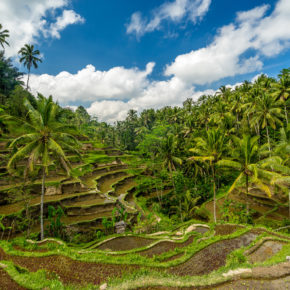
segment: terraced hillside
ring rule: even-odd
[[[102,240],[85,244],[80,247],[69,246],[63,242],[55,240],[48,240],[40,242],[34,242],[21,239],[17,239],[12,242],[0,241],[0,277],[2,289],[37,289],[41,288],[56,289],[61,289],[65,287],[73,289],[96,289],[100,286],[104,289],[176,289],[183,287],[187,289],[226,289],[233,287],[242,287],[232,289],[269,289],[273,286],[280,287],[274,289],[287,289],[290,285],[290,261],[286,262],[286,257],[290,252],[290,237],[286,235],[279,235],[261,228],[255,228],[223,224],[212,226],[205,224],[192,224],[187,222],[174,231],[166,232],[159,232],[148,235],[115,235]]]
[[[134,203],[130,205],[125,201],[128,191],[133,190],[136,186],[135,177],[142,171],[137,169],[133,173],[125,162],[130,156],[122,154],[119,150],[108,148],[96,148],[90,143],[84,143],[82,151],[81,158],[74,155],[69,156],[73,168],[71,177],[65,176],[63,171],[51,168],[49,175],[46,179],[45,188],[44,211],[47,218],[49,206],[61,207],[64,213],[60,220],[67,228],[75,233],[95,231],[102,228],[102,218],[111,218],[113,209],[119,204],[123,205],[130,217],[136,216],[136,211]],[[29,214],[32,220],[30,224],[32,228],[32,232],[39,232],[39,226],[38,222],[40,203],[41,182],[37,174],[32,182],[25,182],[19,177],[11,178],[3,167],[0,189],[0,216],[2,216],[2,222],[7,229],[3,236],[7,235],[12,236],[25,230],[27,225],[23,225],[23,221],[27,216],[26,206],[29,206]],[[21,193],[18,201],[12,198],[15,193]],[[25,191],[30,193],[29,200],[25,199]],[[44,226],[48,225],[47,219]]]
[[[263,224],[268,226],[279,227],[284,219],[289,219],[289,203],[287,197],[273,192],[272,196],[267,195],[259,189],[254,186],[249,188],[248,196],[245,192],[245,188],[241,188],[230,193],[221,195],[217,200],[217,218],[222,219],[224,214],[223,209],[224,207],[228,208],[230,212],[234,213],[237,209],[237,205],[245,207],[246,209],[247,205],[252,212],[253,220],[255,224]],[[203,205],[203,206],[212,218],[213,214],[213,201],[209,201]]]

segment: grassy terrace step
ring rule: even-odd
[[[51,204],[57,202],[66,203],[70,201],[72,199],[77,199],[83,196],[89,195],[92,193],[76,193],[74,194],[66,194],[49,196],[45,196],[44,200],[44,204]],[[6,205],[0,207],[0,214],[3,215],[8,215],[19,212],[23,210],[24,210],[23,202],[19,202],[15,203]],[[38,196],[33,198],[30,202],[30,206],[36,206],[40,205],[40,196]]]
[[[253,275],[257,266],[260,268],[256,275],[256,279],[273,279],[274,275],[289,278],[290,270],[286,262],[280,267],[290,249],[290,245],[285,236],[280,236],[284,246],[275,258],[262,263],[249,266],[245,252],[245,248],[250,249],[261,240],[262,235],[272,236],[272,233],[250,227],[220,236],[207,236],[207,239],[200,239],[200,236],[185,236],[178,242],[170,238],[172,245],[162,237],[155,237],[156,245],[152,247],[150,235],[128,236],[116,236],[114,240],[106,240],[93,246],[100,246],[98,250],[84,249],[59,245],[43,247],[44,252],[40,252],[38,247],[33,249],[19,240],[13,242],[18,248],[12,246],[10,242],[0,241],[0,261],[11,261],[18,269],[15,276],[11,275],[10,268],[5,268],[9,275],[17,281],[17,277],[23,275],[24,281],[29,281],[28,273],[34,274],[38,269],[45,269],[49,274],[46,279],[50,281],[51,277],[58,277],[64,285],[74,282],[74,289],[94,289],[84,287],[93,282],[97,289],[103,283],[108,282],[108,289],[139,289],[143,287],[147,289],[184,289],[181,287],[189,287],[185,289],[200,289],[198,286],[209,287],[205,289],[215,289],[216,284],[239,279],[238,275],[226,277],[225,273],[240,268],[249,270]],[[120,273],[120,278],[125,270],[131,269],[139,272],[127,275],[118,280],[109,279]],[[52,284],[47,284],[40,287],[39,283],[37,289],[62,289],[56,283],[53,287],[47,286]],[[114,255],[106,249],[126,251]],[[272,289],[261,283],[259,289]],[[246,289],[245,284],[239,284],[240,288],[233,289]],[[183,253],[173,260],[167,258]],[[26,268],[29,272],[21,271],[20,267]],[[287,289],[282,284],[278,289]],[[35,276],[34,282],[38,281],[39,276]],[[94,228],[88,222],[87,228]],[[135,253],[143,247],[143,252]],[[24,284],[29,289],[33,289],[28,284]],[[274,270],[273,265],[281,268]],[[261,267],[265,270],[262,276]],[[172,247],[179,248],[176,252]],[[192,277],[182,277],[188,274]],[[140,267],[147,267],[141,270]]]
[[[67,179],[67,177],[65,176],[53,177],[49,177],[49,175],[46,179],[46,186],[50,186],[48,185],[55,183],[60,183],[62,181]],[[0,191],[6,191],[6,190],[14,188],[23,186],[23,182],[19,182],[17,183],[5,185],[0,186]],[[41,179],[37,179],[31,184],[27,184],[27,186],[34,185],[40,185],[42,184],[42,180]]]
[[[96,186],[96,181],[97,177],[119,170],[123,169],[127,169],[128,166],[126,165],[119,164],[113,164],[115,165],[104,166],[98,167],[98,168],[93,170],[90,174],[85,176],[81,178],[84,184],[91,188],[95,188]]]
[[[256,200],[256,198],[249,194],[248,196],[242,192],[238,192],[234,191],[227,196],[222,196],[217,199],[217,217],[219,220],[222,216],[222,207],[224,202],[227,197],[235,202],[240,203],[246,205],[248,199],[250,209],[254,210],[258,213],[258,217],[255,217],[255,221],[259,222],[260,218],[265,217],[269,218],[269,219],[278,221],[282,221],[283,219],[288,217],[288,208],[280,204],[274,202],[270,202],[270,200],[266,198]],[[213,215],[213,201],[210,201],[205,204],[205,209]]]
[[[107,201],[107,202],[103,200],[98,204],[95,203],[91,205],[73,206],[66,208],[67,217],[68,216],[85,216],[89,215],[102,213],[108,211],[112,212],[112,211],[115,206],[115,202],[113,201]]]
[[[103,217],[111,217],[112,215],[112,210],[108,210],[110,211],[106,211],[98,213],[88,215],[78,216],[70,216],[62,217],[61,220],[64,224],[69,225],[78,224],[86,222],[94,222],[98,220],[99,220],[100,225]]]
[[[75,198],[68,200],[68,202],[64,202],[64,203],[67,208],[76,207],[84,207],[92,205],[103,204],[106,202],[106,199],[100,197],[98,193],[91,193],[93,194],[81,195],[83,196],[78,196]],[[76,200],[78,201],[73,201]]]
[[[137,182],[135,180],[135,176],[128,176],[130,177],[126,177],[118,183],[117,183],[112,187],[114,187],[114,191],[109,195],[116,196],[114,197],[119,196],[123,194],[127,194],[128,190],[132,189],[132,188],[137,186]]]
[[[128,176],[128,172],[123,170],[119,170],[112,172],[101,176],[101,177],[96,180],[97,182],[97,184],[98,190],[102,192],[102,193],[106,193],[112,190],[112,185],[120,180],[121,180],[126,176]]]

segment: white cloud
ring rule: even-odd
[[[1,23],[5,29],[9,29],[10,36],[8,40],[10,47],[6,47],[6,56],[15,56],[21,47],[25,44],[37,43],[39,37],[53,37],[60,38],[59,32],[65,28],[68,25],[84,21],[83,20],[80,15],[71,10],[65,10],[64,8],[68,6],[71,0],[9,0],[0,2],[0,7]],[[61,17],[57,15],[63,10]]]
[[[148,87],[139,94],[127,102],[121,101],[97,101],[91,104],[91,106],[87,109],[88,113],[94,116],[97,116],[100,121],[105,121],[109,123],[112,123],[118,120],[125,120],[127,113],[131,108],[141,113],[142,110],[152,108],[157,109],[165,106],[181,106],[184,101],[188,98],[192,98],[196,101],[202,94],[215,94],[214,90],[199,91],[195,92],[193,87],[188,87],[178,79],[172,78],[171,80],[167,81],[154,82],[148,85]]]
[[[115,67],[107,71],[98,71],[90,64],[75,74],[63,72],[55,76],[49,75],[32,75],[30,85],[33,91],[38,91],[47,96],[51,94],[63,105],[87,104],[89,114],[98,116],[101,121],[113,122],[124,119],[129,109],[140,111],[147,108],[159,108],[169,105],[181,105],[183,101],[190,97],[195,99],[204,94],[214,94],[215,90],[196,91],[195,84],[211,83],[226,77],[260,70],[263,66],[262,57],[274,56],[278,53],[287,48],[290,40],[290,1],[280,0],[272,13],[267,13],[269,7],[264,5],[248,11],[238,13],[234,23],[221,27],[212,43],[208,46],[177,57],[173,63],[166,67],[165,73],[170,77],[163,81],[150,81],[149,77],[154,68],[155,63],[148,63],[146,69]],[[251,56],[245,54],[250,48],[252,52]],[[226,86],[233,88],[241,83],[233,85]]]
[[[58,17],[57,16],[56,22],[51,24],[49,33],[50,33],[51,36],[56,38],[60,38],[60,31],[64,30],[67,26],[73,24],[78,23],[82,23],[84,22],[84,18],[83,18],[73,10],[64,10],[62,15]]]
[[[150,20],[143,19],[140,12],[136,12],[132,14],[130,23],[127,26],[127,34],[135,34],[138,38],[147,33],[156,30],[160,29],[163,21],[168,20],[166,21],[179,22],[184,19],[189,20],[195,23],[199,20],[202,19],[207,12],[211,3],[211,0],[176,0],[173,2],[167,2],[157,8],[151,12],[151,16]]]
[[[104,121],[112,124],[113,123],[118,120],[124,120],[126,117],[128,110],[133,108],[131,105],[125,102],[119,101],[97,101],[91,104],[91,105],[87,110],[89,114],[93,116],[97,116],[99,121]]]
[[[61,104],[68,105],[76,101],[91,102],[97,99],[130,99],[140,93],[149,83],[147,76],[152,73],[155,63],[148,63],[144,72],[136,68],[127,69],[123,67],[115,67],[107,71],[97,71],[94,66],[88,65],[83,69],[74,74],[64,71],[55,76],[46,74],[40,75],[31,75],[30,80],[30,86],[34,92],[37,91],[45,95],[53,95]]]
[[[283,50],[289,47],[290,41],[290,0],[280,0],[277,4],[274,10],[269,16],[265,16],[269,6],[264,5],[245,12],[238,13],[235,22],[221,28],[218,32],[212,43],[208,46],[186,54],[177,56],[175,60],[172,64],[168,65],[165,71],[165,75],[169,76],[173,75],[191,84],[204,84],[213,82],[223,78],[260,70],[263,67],[262,56],[271,57],[277,55]],[[254,55],[248,58],[243,55],[251,49]]]
[[[46,74],[40,75],[31,75],[30,80],[30,85],[33,93],[39,92],[46,96],[53,95],[54,99],[62,105],[74,108],[75,103],[85,104],[89,104],[88,112],[92,115],[98,116],[99,120],[106,121],[111,123],[115,121],[125,119],[128,109],[134,109],[140,112],[144,109],[149,108],[160,108],[166,105],[181,105],[183,101],[190,97],[196,98],[204,92],[195,92],[194,87],[190,86],[179,79],[174,77],[166,81],[149,81],[148,77],[151,73],[154,67],[154,63],[148,63],[145,70],[142,71],[136,68],[127,69],[122,67],[115,67],[107,71],[97,71],[91,64],[74,74],[63,72],[55,76]],[[214,91],[206,91],[208,93]]]

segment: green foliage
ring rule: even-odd
[[[236,202],[226,198],[222,206],[222,218],[225,222],[241,224],[253,224],[253,216],[255,213],[255,211],[251,209],[247,209],[246,205],[241,203]]]
[[[105,230],[105,232],[108,236],[108,234],[112,234],[114,231],[114,221],[111,219],[104,217],[102,220],[102,224]]]
[[[12,61],[11,59],[6,59],[3,51],[0,51],[0,105],[2,105],[6,104],[7,100],[9,100],[9,96],[16,86],[21,84],[21,83],[20,79],[23,74],[19,72],[17,68],[13,66]]]
[[[63,240],[65,236],[64,229],[64,225],[61,221],[61,219],[65,214],[62,208],[59,205],[56,209],[54,206],[48,206],[48,217],[49,225],[47,226],[46,233],[49,237],[62,238]]]

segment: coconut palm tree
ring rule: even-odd
[[[10,145],[10,148],[17,148],[16,152],[10,159],[7,166],[9,172],[13,173],[15,166],[20,160],[27,159],[26,167],[24,173],[25,178],[28,173],[33,171],[36,164],[41,166],[42,170],[41,211],[40,209],[41,227],[41,239],[44,239],[43,216],[43,210],[45,187],[45,179],[48,173],[48,167],[55,161],[59,163],[67,173],[69,176],[70,170],[70,165],[63,150],[66,149],[78,153],[76,149],[78,142],[73,135],[77,132],[72,126],[63,124],[58,122],[56,117],[58,112],[59,107],[53,102],[51,97],[47,99],[39,95],[39,99],[37,103],[37,108],[34,108],[29,101],[25,98],[24,105],[28,111],[28,120],[23,120],[8,116],[6,119],[19,123],[23,131],[22,135],[14,140]]]
[[[2,29],[3,27],[1,23],[0,26],[0,45],[1,45],[3,49],[5,49],[4,44],[9,46],[9,44],[6,39],[7,38],[9,37],[9,31],[7,29],[3,30]]]
[[[271,191],[269,185],[274,177],[278,177],[279,175],[272,171],[273,167],[273,161],[271,164],[272,169],[267,170],[265,165],[263,161],[259,163],[258,155],[259,153],[258,136],[251,137],[250,135],[244,135],[242,139],[235,136],[233,136],[233,143],[235,149],[232,152],[232,159],[223,159],[217,162],[217,166],[226,168],[230,168],[236,170],[240,173],[236,179],[233,183],[228,191],[230,193],[239,186],[246,185],[246,193],[248,196],[249,190],[249,185],[250,183],[254,184],[264,192],[271,198]],[[247,210],[248,208],[248,202],[247,204]]]
[[[158,156],[160,156],[163,161],[163,167],[167,169],[172,173],[172,171],[176,171],[176,165],[180,165],[182,164],[182,160],[178,157],[176,155],[177,144],[173,134],[169,134],[162,142],[160,148],[160,152],[159,150]]]
[[[25,67],[29,70],[28,71],[27,86],[26,87],[28,91],[29,84],[30,72],[32,67],[37,68],[38,68],[38,62],[40,62],[41,64],[42,60],[37,56],[40,56],[40,54],[39,50],[34,50],[34,46],[33,45],[25,44],[25,46],[20,49],[18,53],[19,55],[20,53],[20,60],[21,64],[23,62]]]
[[[281,113],[281,103],[277,102],[271,95],[265,93],[261,93],[259,98],[256,100],[256,104],[251,108],[252,118],[252,124],[253,126],[257,124],[260,128],[265,129],[266,129],[269,151],[271,151],[271,145],[269,131],[269,126],[273,129],[275,130],[277,124],[282,126],[283,124],[284,123],[280,120],[284,117]]]
[[[287,100],[290,94],[290,76],[288,75],[282,75],[278,83],[273,83],[274,90],[273,94],[276,99],[282,101],[284,105],[284,111],[286,123],[288,126],[288,117],[287,104]]]
[[[187,158],[189,160],[205,162],[209,162],[212,177],[213,185],[213,190],[214,198],[213,196],[214,206],[214,221],[216,224],[216,172],[217,168],[216,167],[216,163],[221,159],[223,154],[225,150],[225,133],[218,129],[209,129],[206,133],[205,137],[199,137],[195,139],[196,146],[189,150],[197,155]]]

